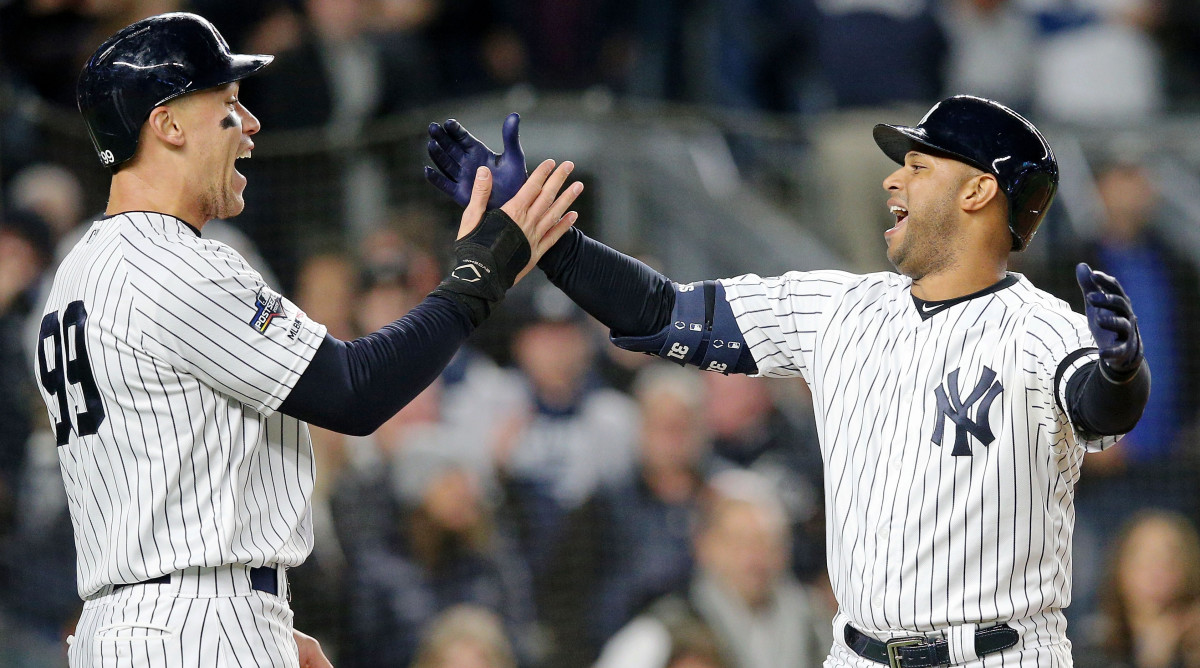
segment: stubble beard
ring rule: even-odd
[[[211,184],[200,196],[200,208],[205,220],[219,219],[228,219],[236,216],[242,212],[244,205],[228,187],[223,187],[218,184]]]
[[[949,268],[955,262],[958,231],[954,222],[953,193],[948,193],[945,197],[931,206],[921,217],[921,221],[914,225],[912,219],[907,223],[904,238],[888,252],[888,259],[900,273],[916,281]]]

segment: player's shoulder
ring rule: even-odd
[[[185,279],[193,275],[235,274],[254,273],[241,255],[226,243],[201,236],[200,232],[182,220],[165,214],[150,212],[128,212],[114,216],[104,223],[116,226],[123,242],[123,254],[128,262],[144,274],[153,275],[174,276]]]
[[[839,293],[854,291],[899,291],[907,288],[911,283],[909,278],[890,272],[879,272],[864,274],[858,274],[840,270],[820,269],[821,270],[790,271],[777,276],[764,278],[754,274],[746,274],[733,278],[722,280],[727,289],[753,285],[782,286],[791,285],[824,286],[824,292]]]
[[[1023,329],[1029,342],[1036,345],[1027,346],[1031,351],[1043,348],[1057,349],[1063,347],[1072,348],[1088,338],[1086,316],[1074,311],[1067,302],[1035,286],[1023,276],[1013,288],[1013,294],[1018,300],[1017,308],[1022,315]]]
[[[1037,287],[1024,276],[1020,274],[1013,274],[1019,278],[1011,292],[1015,300],[1015,307],[1020,311],[1029,315],[1034,322],[1047,322],[1052,325],[1056,323],[1074,323],[1081,319],[1087,320],[1082,314],[1076,313],[1066,301],[1048,292]]]

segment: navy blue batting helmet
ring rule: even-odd
[[[1016,112],[997,102],[973,96],[958,95],[939,102],[913,127],[878,124],[873,131],[874,139],[887,156],[902,165],[908,151],[915,150],[948,156],[994,175],[1007,197],[1009,206],[1009,227],[1013,237],[1012,251],[1025,250],[1053,201],[1059,181],[1059,170],[1052,148],[1035,126]]]
[[[77,102],[102,165],[114,168],[132,157],[136,151],[140,130],[154,108],[185,94],[224,85],[245,78],[269,64],[274,56],[232,54],[226,41],[209,21],[193,13],[162,14],[139,21],[121,30],[104,42],[86,63],[77,84]]]

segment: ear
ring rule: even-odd
[[[976,212],[982,210],[992,202],[997,200],[1000,193],[998,182],[994,175],[987,173],[979,173],[969,178],[963,183],[959,197],[960,205],[965,212]]]
[[[147,131],[162,142],[175,147],[182,147],[185,142],[185,134],[181,124],[177,109],[169,105],[161,105],[152,110],[146,124]]]

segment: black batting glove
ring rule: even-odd
[[[1089,327],[1098,346],[1102,370],[1113,380],[1125,380],[1139,369],[1143,360],[1142,343],[1130,300],[1118,281],[1113,277],[1102,272],[1092,270],[1085,262],[1076,266],[1076,276],[1085,298],[1085,310]]]

